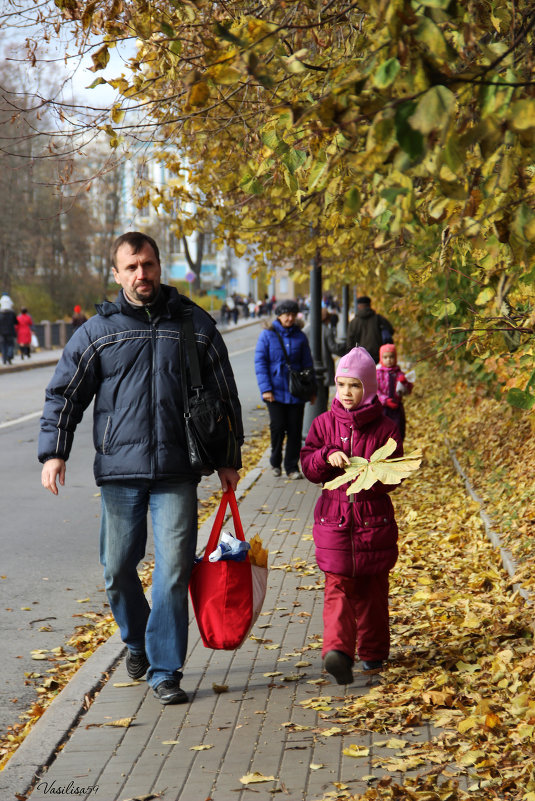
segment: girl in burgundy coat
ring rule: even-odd
[[[323,489],[315,507],[313,532],[318,566],[325,572],[323,653],[323,666],[341,685],[353,682],[352,667],[357,649],[365,671],[378,670],[388,656],[390,643],[388,603],[389,582],[388,575],[397,560],[397,526],[392,503],[388,494],[394,487],[377,482],[371,488],[350,496],[346,494],[348,483],[334,490]],[[377,397],[376,364],[364,348],[356,347],[340,359],[336,373],[337,392],[330,410],[314,419],[301,452],[301,464],[304,475],[313,483],[326,483],[341,474],[351,455],[368,458],[391,437],[399,444],[392,457],[403,456],[402,442],[396,424],[384,416],[382,406]]]

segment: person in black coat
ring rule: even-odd
[[[357,313],[348,326],[346,342],[346,353],[355,347],[364,347],[372,357],[377,365],[379,362],[379,350],[382,344],[393,342],[394,328],[386,318],[376,313],[371,307],[371,299],[367,296],[362,296],[357,299]]]

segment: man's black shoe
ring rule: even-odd
[[[126,667],[129,677],[134,680],[142,678],[149,668],[149,662],[145,652],[133,652],[128,649],[126,659]]]
[[[176,704],[187,703],[189,699],[185,691],[180,688],[180,683],[178,679],[169,679],[163,681],[154,688],[153,689],[154,694],[162,704]]]

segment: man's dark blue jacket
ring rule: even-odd
[[[96,452],[94,470],[97,485],[111,481],[141,479],[181,481],[201,478],[190,467],[185,444],[183,409],[178,343],[184,306],[190,305],[204,387],[224,399],[240,445],[243,441],[241,409],[226,347],[214,321],[209,314],[171,287],[162,285],[160,294],[152,306],[134,307],[126,301],[121,290],[115,302],[106,301],[97,307],[97,313],[74,333],[65,348],[52,379],[47,387],[39,440],[39,461],[56,457],[68,460],[76,427],[90,403],[95,397],[93,435]]]

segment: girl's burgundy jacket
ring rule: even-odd
[[[396,485],[387,485],[377,482],[371,489],[362,491],[350,497],[346,493],[348,483],[335,490],[323,490],[315,508],[313,533],[318,566],[324,571],[350,576],[377,574],[391,570],[397,559],[397,526],[392,503],[388,494]],[[372,403],[352,411],[346,411],[336,397],[333,401],[331,409],[314,419],[301,452],[301,468],[307,479],[315,483],[325,483],[342,474],[342,470],[331,466],[327,461],[328,454],[340,449],[349,456],[359,456],[368,458],[391,437],[399,444],[391,457],[403,456],[403,448],[397,426],[383,415],[382,405],[376,397]]]

